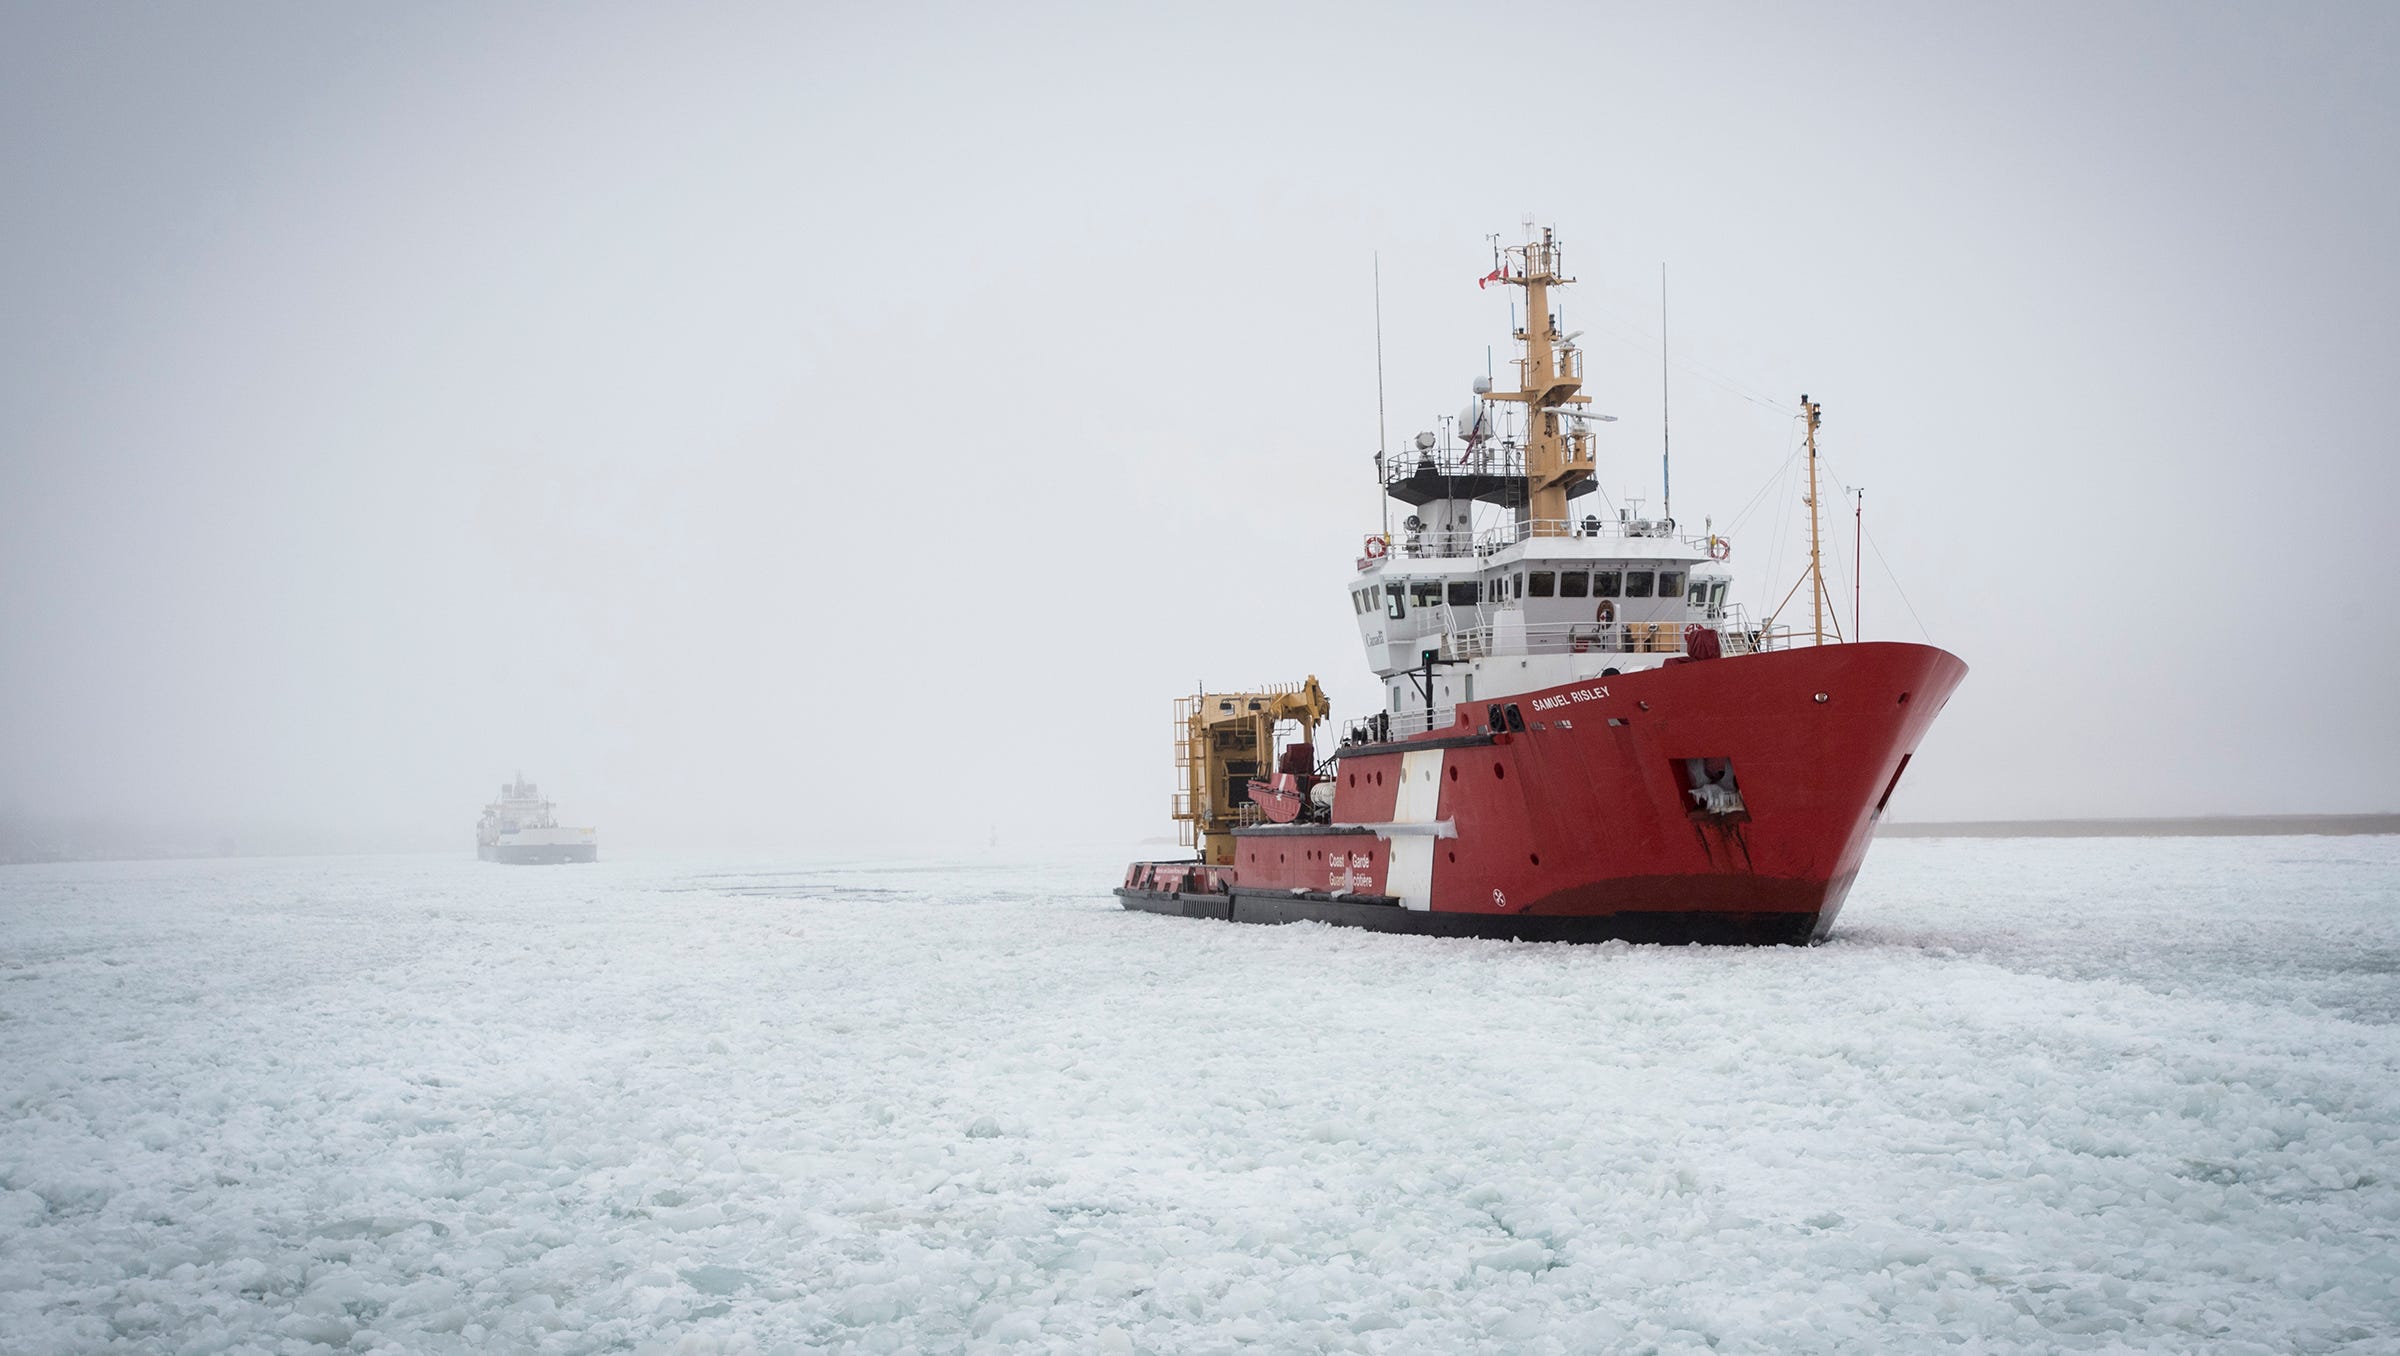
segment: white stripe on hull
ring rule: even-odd
[[[1428,831],[1388,837],[1389,863],[1384,893],[1400,900],[1405,909],[1424,911],[1430,906],[1435,833]],[[1396,825],[1424,825],[1430,830],[1436,819],[1446,750],[1405,752],[1392,816]]]

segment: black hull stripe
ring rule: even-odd
[[[1169,894],[1120,888],[1115,891],[1124,908],[1175,916],[1257,924],[1276,924],[1311,921],[1395,934],[1549,942],[1593,943],[1617,940],[1648,943],[1731,945],[1799,945],[1808,943],[1817,918],[1813,914],[1686,911],[1657,911],[1575,916],[1507,915],[1408,910],[1394,905],[1268,894]]]

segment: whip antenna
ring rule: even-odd
[[[1667,269],[1662,260],[1661,269],[1661,345],[1662,367],[1662,516],[1672,521],[1671,500],[1671,443],[1669,407],[1669,375],[1667,319]]]
[[[1854,501],[1854,594],[1853,639],[1863,640],[1862,623],[1860,619],[1860,601],[1863,595],[1863,556],[1860,545],[1863,540],[1863,486],[1853,489]]]
[[[1381,324],[1379,251],[1373,254],[1375,341],[1377,379],[1378,449],[1376,456],[1379,495],[1384,535],[1389,536],[1389,496],[1383,493],[1386,473],[1387,440],[1385,426],[1385,384]]]

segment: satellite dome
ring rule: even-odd
[[[1492,379],[1488,376],[1479,376],[1474,379],[1472,388],[1475,394],[1479,396],[1488,395],[1492,388]]]
[[[1492,433],[1492,423],[1488,405],[1481,401],[1475,401],[1466,406],[1459,416],[1458,427],[1460,436],[1471,445],[1488,439]]]

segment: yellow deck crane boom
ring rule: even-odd
[[[1185,786],[1175,796],[1172,814],[1179,821],[1181,842],[1199,849],[1202,862],[1211,865],[1231,865],[1234,854],[1233,830],[1242,824],[1258,822],[1248,786],[1253,779],[1271,778],[1277,773],[1275,731],[1286,721],[1300,726],[1299,736],[1285,750],[1304,749],[1313,761],[1314,730],[1330,716],[1330,704],[1314,675],[1302,683],[1241,692],[1201,692],[1175,700],[1176,762]]]

